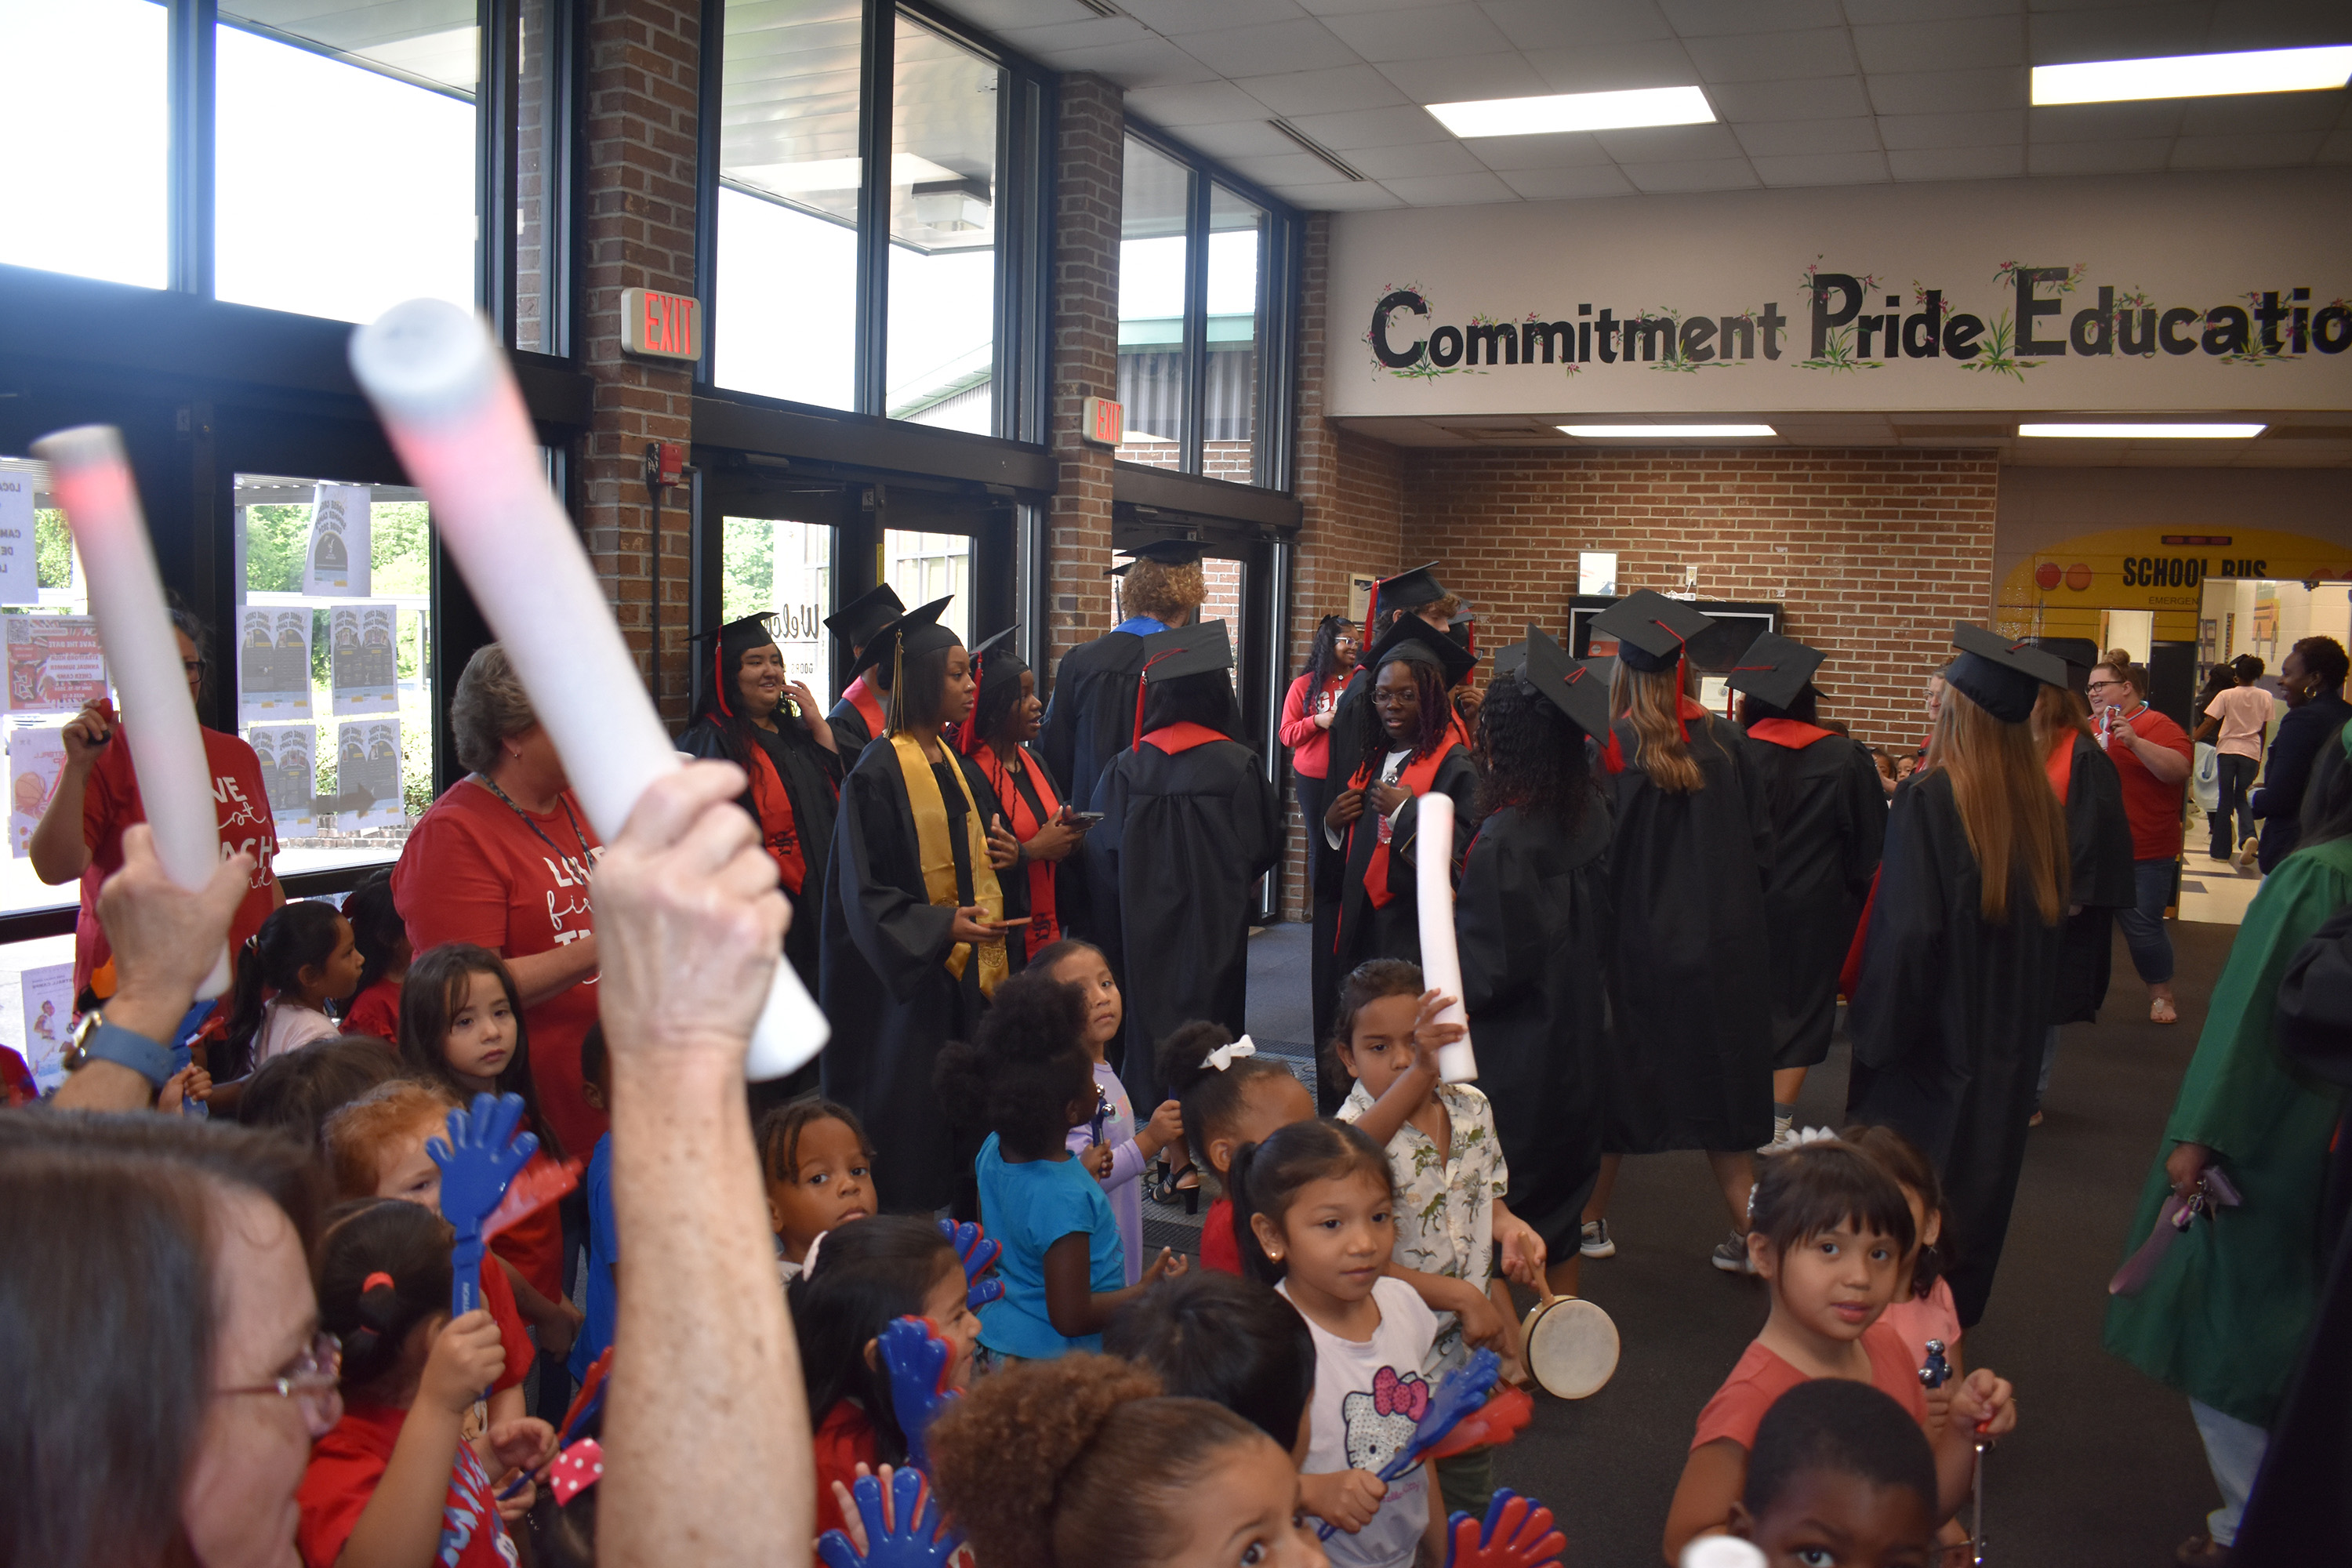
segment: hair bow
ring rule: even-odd
[[[1417,1375],[1401,1378],[1392,1367],[1382,1367],[1375,1376],[1373,1390],[1376,1414],[1380,1415],[1403,1415],[1418,1422],[1427,1410],[1430,1394],[1429,1384]]]
[[[1216,1047],[1205,1058],[1202,1066],[1222,1072],[1229,1069],[1234,1061],[1255,1055],[1256,1049],[1250,1037],[1245,1034],[1233,1043]]]

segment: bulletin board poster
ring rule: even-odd
[[[0,605],[34,605],[38,603],[37,563],[32,477],[24,471],[0,473]]]
[[[303,591],[307,596],[366,599],[371,592],[371,489],[364,486],[320,484],[314,489],[311,526],[306,552]]]
[[[337,726],[338,801],[348,809],[337,812],[335,826],[341,832],[404,826],[406,819],[402,788],[399,721],[395,719],[341,723]]]
[[[311,718],[312,712],[310,644],[313,611],[306,607],[246,606],[240,610],[238,644],[239,715],[241,723]]]
[[[63,728],[26,727],[12,729],[7,735],[6,751],[11,805],[9,837],[12,858],[26,858],[29,854],[29,840],[49,803],[64,767]]]
[[[70,1041],[74,1019],[73,964],[69,963],[26,969],[19,974],[26,1064],[45,1093],[53,1089],[66,1076],[62,1057]]]
[[[332,710],[337,717],[398,712],[396,651],[397,608],[390,603],[336,605],[330,611]]]
[[[246,736],[257,753],[269,806],[280,837],[301,837],[314,831],[318,807],[316,800],[316,728],[308,724],[252,726]]]
[[[77,711],[88,702],[103,700],[109,692],[103,652],[95,618],[83,616],[11,616],[0,619],[0,652],[5,655],[8,686],[8,709],[10,712],[47,713]]]

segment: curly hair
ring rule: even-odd
[[[1087,1568],[1117,1562],[1145,1568],[1166,1558],[1154,1549],[1189,1535],[1188,1510],[1208,1500],[1187,1495],[1218,1458],[1234,1446],[1268,1442],[1259,1429],[1232,1411],[1203,1399],[1166,1397],[1153,1373],[1111,1357],[1077,1353],[1050,1361],[1024,1363],[981,1381],[940,1415],[928,1436],[935,1484],[946,1510],[966,1531],[977,1561],[1010,1568]]]
[[[1517,807],[1528,818],[1555,823],[1565,832],[1579,827],[1595,795],[1584,731],[1549,698],[1517,676],[1493,682],[1480,709],[1475,731],[1475,757],[1483,770],[1478,809],[1482,817],[1506,806]]]
[[[1413,659],[1389,658],[1371,670],[1371,689],[1359,707],[1357,721],[1360,755],[1373,763],[1394,748],[1374,698],[1381,674],[1391,665],[1402,665],[1412,677],[1419,701],[1420,722],[1411,738],[1414,755],[1424,756],[1442,746],[1451,727],[1454,713],[1442,671],[1437,667]]]
[[[995,1131],[1006,1154],[1022,1159],[1045,1159],[1062,1148],[1069,1127],[1068,1108],[1093,1089],[1093,1062],[1085,1042],[1088,1005],[1076,988],[1055,980],[1048,971],[1032,967],[1001,984],[971,1043],[950,1042],[939,1052],[933,1081],[950,1121],[982,1124]]]
[[[1122,616],[1130,619],[1142,616],[1166,622],[1172,616],[1199,608],[1206,600],[1205,573],[1199,561],[1183,566],[1171,566],[1146,557],[1136,558],[1119,582],[1118,599]]]
[[[414,1131],[424,1121],[440,1121],[459,1103],[446,1087],[397,1078],[358,1098],[326,1119],[322,1131],[322,1140],[336,1199],[348,1200],[374,1197],[382,1172],[382,1152],[394,1139]]]

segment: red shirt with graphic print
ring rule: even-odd
[[[383,1405],[349,1404],[341,1420],[314,1447],[297,1494],[300,1513],[297,1542],[308,1568],[333,1568],[386,1470],[407,1413]],[[452,1568],[514,1568],[518,1556],[499,1519],[489,1477],[470,1444],[459,1443],[444,1504],[435,1563]]]

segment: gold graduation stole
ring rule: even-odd
[[[947,811],[935,774],[917,742],[902,732],[889,737],[901,770],[916,826],[921,872],[929,903],[951,910],[961,906]],[[987,844],[969,783],[950,754],[950,767],[966,805],[965,837],[976,902],[991,922],[1003,919],[1003,904],[1000,885],[988,859]],[[978,945],[979,984],[983,995],[991,996],[1009,972],[1004,942],[1000,939]],[[945,963],[950,973],[961,981],[975,944],[954,943]]]

